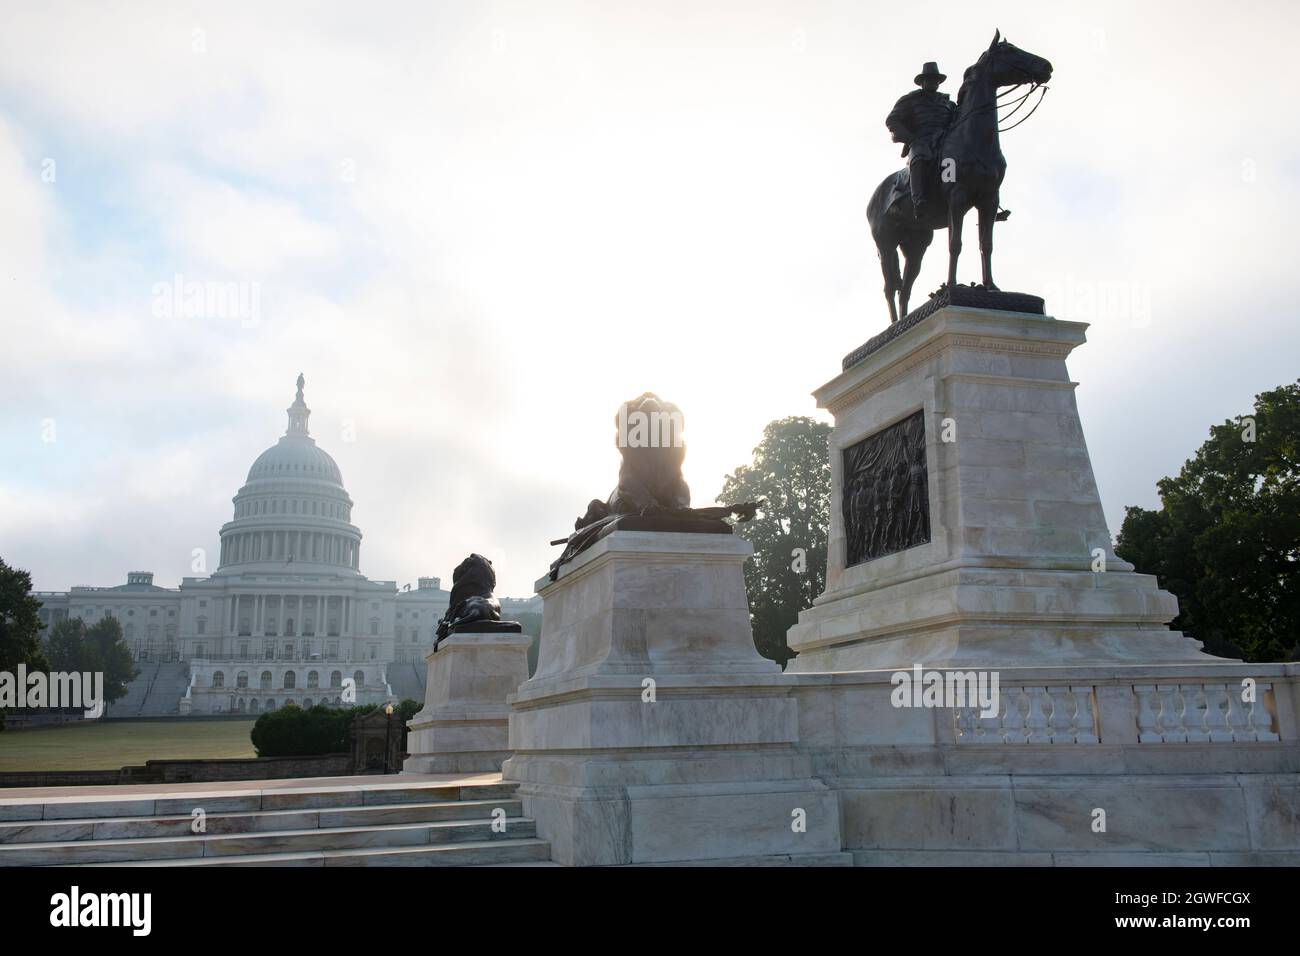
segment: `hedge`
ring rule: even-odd
[[[353,720],[376,709],[377,705],[338,707],[318,705],[306,710],[292,704],[286,704],[280,708],[261,714],[249,734],[258,756],[306,756],[345,752],[348,748],[348,733]],[[395,707],[394,719],[405,734],[406,723],[423,705],[418,701],[407,699]]]

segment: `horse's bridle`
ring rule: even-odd
[[[1015,84],[1002,93],[995,93],[993,105],[972,110],[967,116],[959,120],[949,127],[949,132],[960,122],[964,122],[991,109],[995,110],[1016,104],[1013,110],[1004,117],[998,117],[998,122],[1003,122],[1018,112],[1028,98],[1037,90],[1040,94],[1038,100],[1026,115],[1007,128],[996,130],[999,134],[1013,129],[1032,116],[1040,105],[1048,88],[1046,84],[1036,81],[1026,69],[1016,64],[1008,64],[1011,69],[1025,76],[1031,88],[1024,94],[1015,100],[1004,103],[998,103],[1002,98],[1010,95],[1026,84],[1023,82]]]
[[[995,108],[1016,104],[1010,113],[998,118],[998,122],[1005,122],[1017,113],[1031,95],[1037,90],[1040,97],[1027,114],[1015,123],[1005,129],[999,128],[997,132],[1002,133],[1013,129],[1028,119],[1037,109],[1041,104],[1048,88],[1045,84],[1034,80],[1027,70],[1017,64],[1010,64],[1010,68],[1026,77],[1030,85],[1030,89],[1020,97],[1007,103],[996,103],[997,100],[1014,92],[1025,84],[1021,82],[1014,85],[1004,93],[995,95]]]

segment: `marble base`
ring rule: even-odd
[[[831,439],[832,501],[826,591],[788,632],[788,645],[799,654],[787,668],[792,673],[935,665],[994,667],[1040,663],[1189,662],[1217,660],[1166,625],[1178,614],[1175,598],[1114,554],[1064,359],[1084,338],[1085,324],[1036,315],[948,306],[875,349],[815,393],[819,404],[836,416]],[[930,540],[905,550],[849,565],[843,506],[844,449],[919,411],[924,413]]]
[[[527,653],[532,639],[513,630],[471,630],[471,625],[448,636],[426,657],[428,672],[424,707],[408,723],[408,755],[401,772],[421,774],[499,771],[508,753],[508,697],[528,676]]]
[[[544,619],[536,674],[511,698],[509,757],[502,770],[507,781],[518,782],[526,813],[538,822],[538,834],[551,843],[554,861],[572,865],[607,865],[797,857],[841,853],[835,795],[812,776],[809,758],[796,752],[797,712],[790,685],[777,666],[756,653],[749,624],[742,566],[753,546],[731,535],[615,531],[562,567],[557,581],[539,580]]]

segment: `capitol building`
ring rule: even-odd
[[[129,572],[126,584],[110,587],[73,587],[69,592],[37,592],[46,627],[67,616],[91,623],[111,614],[122,623],[125,639],[143,672],[133,684],[171,679],[177,701],[166,712],[186,714],[258,713],[291,702],[304,707],[319,703],[378,703],[422,694],[424,661],[450,597],[437,577],[419,577],[418,587],[399,590],[394,581],[370,580],[360,572],[362,532],[352,521],[353,505],[336,462],[310,435],[301,374],[284,435],[253,462],[245,482],[233,498],[233,518],[221,527],[219,567],[208,577],[184,577],[178,589],[154,586],[152,572]],[[503,618],[533,610],[539,602],[502,599]],[[151,687],[139,687],[127,694],[142,698]]]

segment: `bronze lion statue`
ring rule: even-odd
[[[680,519],[693,525],[664,526],[664,530],[706,530],[701,523],[712,522],[726,532],[727,526],[720,520],[731,515],[741,522],[751,520],[763,502],[749,502],[713,508],[690,508],[690,490],[681,472],[686,448],[682,436],[684,418],[679,408],[651,392],[646,392],[623,405],[615,416],[616,433],[615,442],[622,458],[617,485],[607,500],[592,499],[584,514],[576,519],[573,534],[551,543],[565,545],[564,553],[551,565],[551,579],[555,580],[561,567],[617,525],[620,518],[632,516],[666,519]]]
[[[497,622],[501,620],[501,605],[493,595],[496,579],[491,560],[475,552],[461,562],[453,572],[453,582],[448,611],[438,623],[434,648],[458,626],[478,622]]]

